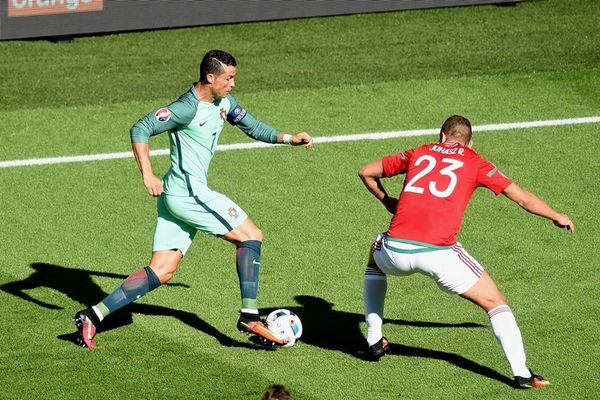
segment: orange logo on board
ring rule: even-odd
[[[8,17],[17,17],[43,15],[51,14],[72,13],[80,12],[103,11],[103,0],[8,0]]]

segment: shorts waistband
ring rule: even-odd
[[[440,246],[427,243],[403,239],[390,237],[386,235],[383,235],[383,243],[386,249],[399,253],[411,254],[418,253],[429,252],[441,250],[447,250],[451,249],[455,247],[456,243],[448,246]]]

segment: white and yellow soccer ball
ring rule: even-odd
[[[286,309],[278,309],[271,312],[266,318],[266,322],[270,330],[279,338],[285,342],[284,347],[292,347],[301,336],[303,328],[300,318],[294,313]]]

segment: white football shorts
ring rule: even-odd
[[[380,234],[376,239],[373,245],[373,257],[378,267],[387,275],[407,276],[416,272],[432,277],[441,289],[451,293],[462,294],[475,285],[485,270],[458,242],[450,246],[435,246],[430,244],[399,239]]]

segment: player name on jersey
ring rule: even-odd
[[[442,154],[451,155],[458,155],[463,156],[464,154],[464,148],[462,147],[458,147],[458,146],[451,148],[444,147],[439,145],[434,145],[428,149],[431,151],[434,151]]]

